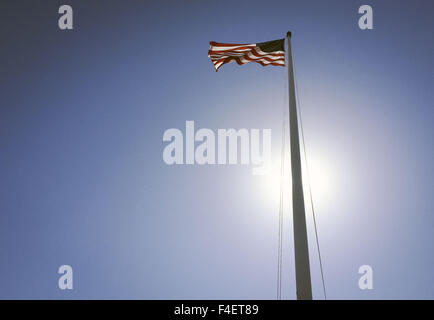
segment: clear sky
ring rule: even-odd
[[[434,81],[433,1],[341,1],[228,1],[224,0],[176,1],[6,1],[0,3],[0,298],[245,299],[275,299],[276,293],[278,209],[278,188],[272,177],[252,176],[250,166],[168,166],[162,161],[164,131],[169,128],[184,129],[186,120],[194,120],[197,128],[272,128],[273,160],[279,164],[282,114],[288,104],[286,68],[227,64],[217,74],[207,56],[208,41],[254,43],[283,38],[288,30],[293,31],[293,49],[299,93],[328,297],[332,299],[434,299],[434,201],[433,197]],[[284,299],[295,299],[294,260],[292,250],[291,212],[285,204]],[[307,214],[314,298],[323,298],[310,210]],[[59,5],[69,3],[74,9],[74,31],[60,31],[57,25]],[[66,263],[74,269],[74,290],[59,290],[57,268]],[[358,29],[358,7],[366,3],[374,8],[374,30]],[[362,291],[358,286],[358,266],[370,264],[374,272],[374,289]]]

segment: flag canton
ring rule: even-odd
[[[265,42],[255,44],[264,52],[267,52],[284,51],[284,40],[286,39],[278,39],[280,40],[276,40]]]

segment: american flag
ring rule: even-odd
[[[236,61],[239,66],[249,62],[256,62],[264,66],[272,65],[277,66],[285,66],[284,39],[270,41],[254,44],[233,44],[210,42],[210,47],[208,52],[208,56],[214,65],[216,72],[223,65],[232,61]]]

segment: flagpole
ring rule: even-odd
[[[291,32],[288,32],[286,37],[287,39],[287,61],[288,77],[289,99],[289,115],[290,137],[291,159],[292,183],[293,219],[296,281],[297,300],[312,300],[312,295],[310,269],[306,223],[304,199],[302,181],[299,135],[298,127],[297,112],[295,92],[294,75],[292,54],[291,47]]]

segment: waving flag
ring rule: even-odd
[[[241,65],[250,62],[256,62],[264,66],[270,65],[277,66],[285,66],[285,62],[284,39],[277,40],[253,44],[233,44],[210,42],[210,47],[208,53],[208,55],[213,63],[216,71],[224,64],[234,61]]]

